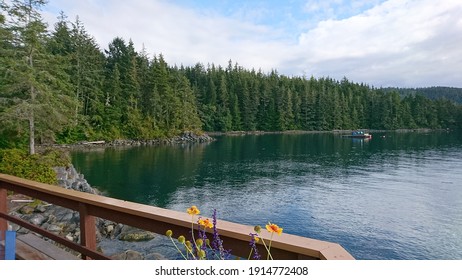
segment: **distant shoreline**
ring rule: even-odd
[[[437,131],[451,131],[448,129],[438,129],[420,128],[418,129],[407,129],[385,130],[366,129],[344,130],[314,131],[297,130],[279,131],[240,131],[218,132],[205,132],[202,134],[197,134],[188,132],[176,137],[168,138],[143,140],[121,139],[110,141],[86,141],[73,144],[61,144],[37,145],[36,148],[39,151],[50,149],[77,150],[91,150],[99,148],[103,148],[116,147],[120,148],[127,147],[150,146],[167,145],[201,144],[209,143],[217,140],[213,137],[228,136],[264,135],[270,135],[283,134],[290,135],[313,134],[349,134],[354,131],[362,131],[370,133],[385,133],[389,132],[404,133],[416,132],[421,133],[425,133]]]
[[[362,131],[372,133],[399,132],[398,133],[416,132],[425,133],[435,131],[447,131],[450,129],[440,129],[420,128],[417,129],[403,129],[389,130],[367,129],[341,130],[315,131],[298,130],[276,131],[240,131],[218,132],[207,132],[205,133],[212,137],[219,136],[231,136],[254,135],[279,134],[325,134],[323,133],[339,134],[350,133],[354,131]]]
[[[170,138],[150,139],[144,140],[122,139],[118,139],[110,141],[99,140],[95,141],[84,141],[72,144],[58,144],[40,145],[36,145],[36,149],[39,151],[50,149],[75,150],[82,150],[99,148],[118,147],[131,147],[146,146],[169,145],[178,145],[200,143],[208,143],[216,140],[205,133],[201,134],[197,134],[192,132],[186,132],[180,135]]]

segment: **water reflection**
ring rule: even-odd
[[[340,243],[356,257],[362,259],[458,259],[462,258],[462,157],[462,138],[460,133],[435,132],[431,133],[375,133],[370,141],[357,141],[330,133],[293,135],[272,135],[219,137],[218,141],[205,145],[146,147],[127,149],[109,149],[99,152],[77,152],[73,154],[73,162],[86,176],[90,183],[107,191],[108,195],[119,198],[183,211],[192,204],[198,205],[206,216],[216,207],[221,218],[247,224],[264,224],[269,221],[283,225],[285,232]]]
[[[112,197],[143,203],[157,205],[165,204],[165,199],[177,190],[178,186],[194,187],[194,178],[201,163],[205,145],[198,144],[196,145],[145,147],[121,148],[109,148],[95,152],[89,151],[74,152],[72,156],[74,164],[78,170],[82,171],[91,183]]]

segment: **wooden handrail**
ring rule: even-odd
[[[99,254],[96,250],[96,233],[95,216],[105,219],[164,235],[168,229],[173,231],[175,238],[180,235],[189,236],[191,228],[191,216],[185,213],[147,205],[71,190],[56,186],[36,182],[9,175],[0,174],[0,230],[7,228],[7,220],[15,223],[16,219],[8,214],[7,203],[7,190],[22,194],[80,212],[81,244],[71,248],[81,253],[83,258],[101,258],[91,252]],[[354,259],[345,249],[338,244],[303,237],[284,233],[280,236],[273,236],[271,253],[274,259]],[[249,233],[253,232],[253,227],[221,220],[217,220],[217,226],[218,232],[224,243],[226,249],[230,249],[233,255],[247,258],[249,251]],[[271,236],[266,232],[261,232],[262,237],[269,240]],[[58,238],[50,237],[61,244],[59,235]],[[260,252],[265,252],[264,248],[260,246]],[[51,233],[46,233],[48,238]]]

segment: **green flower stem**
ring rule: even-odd
[[[272,232],[271,235],[271,237],[268,248],[268,252],[267,261],[270,257],[271,256],[271,260],[273,260],[273,259],[271,255],[270,253],[272,241],[273,239],[274,232]]]
[[[177,250],[182,256],[186,261],[187,259],[187,258],[178,247],[171,236],[169,236],[170,239]]]
[[[251,248],[248,258],[248,260],[250,260],[253,252],[253,248]]]
[[[267,256],[267,260],[271,259],[272,261],[273,259],[273,258],[270,252],[270,249],[266,244],[263,238],[264,237],[259,236],[259,237],[261,240],[268,254]],[[270,243],[271,245],[271,240]]]
[[[197,246],[194,234],[194,214],[191,219],[191,230],[192,228],[191,232],[193,243],[196,248]]]
[[[191,249],[187,246],[186,245],[185,243],[184,245],[188,253],[192,255],[190,256],[192,256],[194,260],[197,260],[196,256],[194,254]]]

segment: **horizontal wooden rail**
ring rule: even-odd
[[[50,238],[81,253],[84,258],[98,259],[103,258],[96,250],[96,234],[95,217],[98,217],[164,235],[167,230],[172,230],[175,237],[180,235],[189,236],[191,228],[191,216],[185,213],[147,205],[76,191],[24,179],[9,175],[0,174],[0,230],[7,228],[7,220],[21,225]],[[81,245],[75,246],[63,241],[61,237],[55,238],[52,233],[42,232],[46,230],[25,225],[14,217],[8,214],[7,203],[7,190],[22,194],[80,212]],[[284,233],[280,236],[273,236],[271,253],[274,259],[354,259],[345,249],[338,244],[303,237]],[[230,249],[233,255],[247,258],[249,251],[249,233],[253,232],[253,227],[221,220],[217,220],[217,226],[218,232],[223,240],[225,249]],[[266,232],[262,231],[261,236],[269,241],[271,235]],[[261,252],[265,252],[264,248],[260,247]]]

